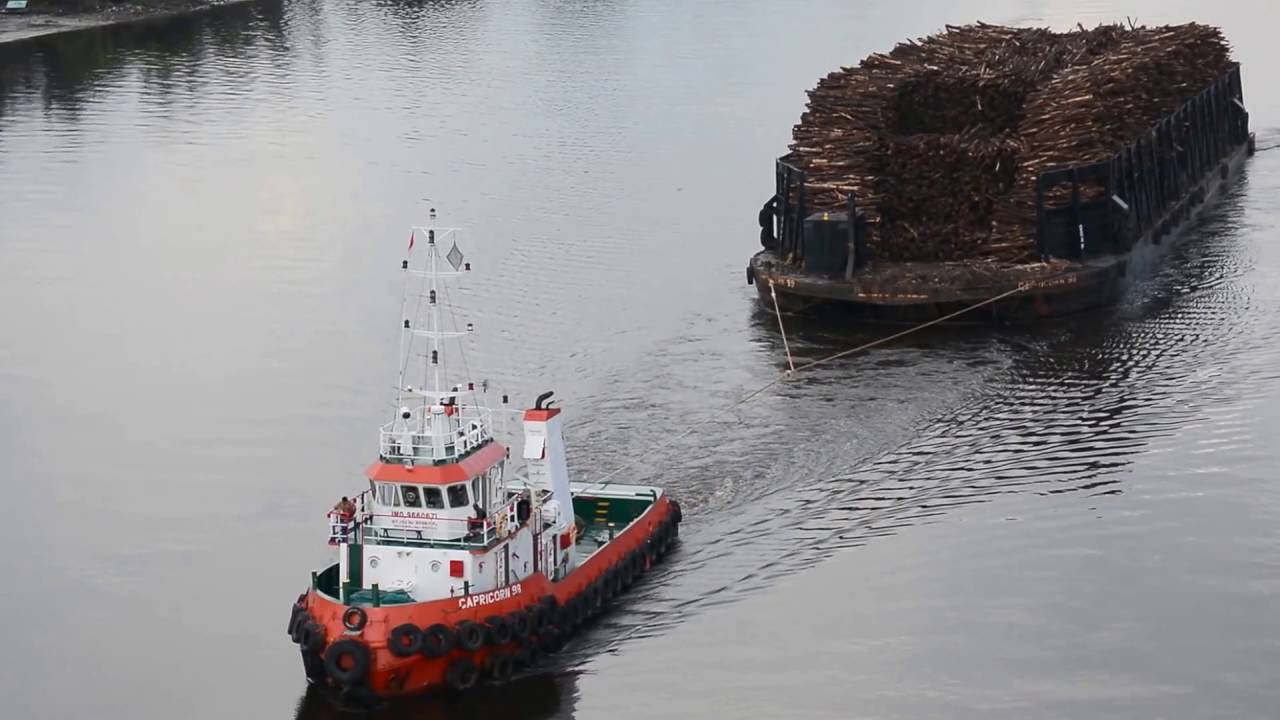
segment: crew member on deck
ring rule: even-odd
[[[468,520],[468,528],[469,534],[478,535],[482,538],[486,515],[485,510],[477,503],[473,504],[474,516]]]
[[[330,544],[335,543],[348,534],[350,522],[356,511],[356,506],[348,497],[343,496],[339,502],[335,504],[330,514],[332,518]]]

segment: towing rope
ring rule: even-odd
[[[686,437],[702,426],[732,411],[797,373],[837,359],[873,348],[981,308],[1030,289],[1036,285],[1065,272],[1059,272],[1036,280],[1023,282],[1016,287],[953,312],[873,341],[796,366],[792,361],[783,326],[782,314],[779,310],[772,280],[770,283],[770,293],[773,298],[775,312],[784,341],[789,367],[777,377],[734,402],[700,421],[695,422],[684,431],[660,446],[634,457],[592,484],[587,489],[608,484],[609,479],[655,453],[662,448]]]

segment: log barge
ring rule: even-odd
[[[1154,29],[1112,26],[1063,34],[985,25],[958,27],[830,74],[813,92],[790,153],[776,160],[775,194],[759,212],[762,250],[750,259],[746,277],[772,311],[775,298],[783,311],[798,312],[833,306],[860,323],[910,323],[946,318],[985,302],[960,320],[1025,323],[1106,306],[1167,257],[1169,248],[1189,235],[1187,226],[1225,192],[1254,150],[1238,64],[1231,61],[1216,29],[1193,25]]]

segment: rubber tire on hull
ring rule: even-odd
[[[533,627],[533,622],[531,614],[524,610],[517,610],[507,615],[507,622],[515,639],[521,640],[528,637]]]
[[[474,663],[468,658],[463,657],[455,660],[449,664],[445,674],[445,682],[453,691],[464,691],[470,689],[475,685],[479,677],[479,673]]]
[[[291,606],[291,614],[288,626],[287,627],[287,634],[292,638],[294,631],[295,624],[299,615],[305,613],[305,608],[300,604],[296,603]]]
[[[558,652],[563,648],[565,640],[565,634],[561,632],[558,628],[553,627],[546,630],[538,639],[540,648],[544,653],[551,654]]]
[[[324,660],[319,654],[300,650],[305,675],[309,681],[318,684],[324,683],[326,676],[326,672]]]
[[[486,661],[488,677],[496,682],[504,682],[510,679],[513,671],[513,663],[512,658],[509,654],[501,652],[491,654]]]
[[[447,625],[436,623],[422,631],[421,644],[421,651],[424,656],[430,658],[442,657],[450,652],[458,641],[455,634]]]
[[[310,622],[304,627],[299,644],[303,651],[315,653],[319,653],[324,646],[325,636],[325,631],[324,627],[314,622]]]
[[[531,628],[532,633],[541,633],[552,623],[552,611],[542,604],[537,604],[530,609],[532,621]]]
[[[303,612],[296,619],[291,631],[291,635],[292,641],[296,644],[301,644],[303,632],[307,624],[313,621],[309,613]]]
[[[332,644],[325,653],[324,664],[327,673],[341,684],[347,686],[363,684],[366,679],[369,670],[371,657],[368,648],[358,641],[351,639],[341,639]],[[344,668],[341,663],[342,657],[351,657],[351,667]]]
[[[477,650],[484,645],[486,634],[483,626],[470,620],[464,620],[458,624],[456,629],[457,645],[461,648],[468,651],[473,651]]]
[[[393,628],[388,635],[388,650],[397,657],[406,658],[419,654],[422,649],[422,634],[418,627],[411,623],[404,623]]]
[[[512,641],[512,629],[503,616],[490,616],[485,619],[486,636],[489,643],[496,646],[506,645]]]

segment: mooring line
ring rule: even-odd
[[[782,316],[780,311],[773,280],[769,280],[770,292],[776,315],[780,332],[784,346],[789,368],[789,372],[795,372],[795,367],[794,363],[787,339]]]
[[[686,437],[704,425],[748,402],[767,390],[800,372],[837,359],[878,346],[994,303],[1027,290],[1044,281],[1065,273],[1060,272],[1046,277],[1021,283],[1016,287],[948,314],[882,338],[806,363],[783,372],[779,376],[736,401],[730,405],[691,425],[684,431],[661,445],[634,457],[586,488],[608,485],[609,479],[662,449]],[[781,313],[777,314],[781,329]],[[788,362],[792,361],[787,347]],[[784,334],[784,347],[788,346]],[[775,313],[777,308],[775,295]]]

